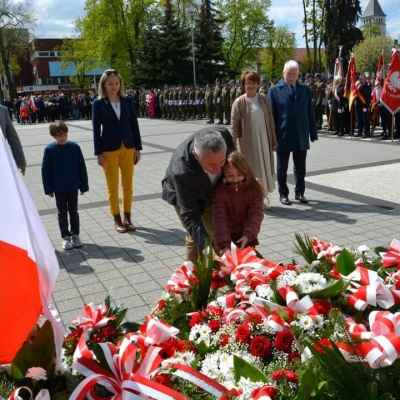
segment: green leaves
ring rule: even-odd
[[[323,289],[313,292],[309,294],[311,298],[321,299],[325,299],[335,297],[340,295],[349,285],[349,283],[346,283],[341,279],[333,281]]]
[[[353,272],[356,268],[353,256],[351,254],[348,250],[344,249],[343,249],[342,253],[337,257],[336,267],[340,274],[341,274],[346,276]]]
[[[310,264],[317,259],[317,256],[313,246],[312,242],[308,236],[304,234],[304,239],[300,234],[296,233],[295,236],[296,242],[294,243],[296,252],[304,258],[306,262]]]
[[[253,365],[235,355],[233,357],[234,371],[235,381],[238,382],[242,378],[248,379],[253,382],[261,382],[268,383],[269,379],[262,371]]]
[[[50,322],[47,320],[39,330],[31,345],[24,343],[23,345],[15,357],[11,365],[11,377],[14,379],[23,379],[28,369],[32,367],[40,367],[46,370],[47,376],[52,376],[54,372],[54,365],[55,349],[53,329]]]

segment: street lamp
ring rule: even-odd
[[[190,9],[189,14],[191,17],[191,27],[192,45],[192,53],[193,71],[193,83],[195,87],[196,85],[196,74],[195,55],[194,36],[194,19],[195,11]]]

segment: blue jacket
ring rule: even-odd
[[[310,87],[305,84],[297,82],[295,86],[296,94],[296,98],[294,101],[290,96],[290,89],[282,78],[278,83],[269,89],[268,94],[270,101],[276,129],[278,144],[277,152],[287,152],[308,150],[311,146],[309,140],[318,140],[317,126],[315,119],[315,114]]]
[[[123,142],[126,148],[140,150],[142,150],[141,138],[136,113],[131,99],[127,98],[120,98],[121,113],[119,121],[109,100],[105,98],[103,99],[95,99],[92,108],[92,119],[95,155],[102,154],[103,151],[113,151],[118,150]]]
[[[57,142],[53,142],[46,146],[44,153],[42,164],[42,178],[45,194],[48,195],[58,192],[77,191],[86,192],[89,190],[88,183],[88,177],[85,163],[83,155],[79,145],[74,142],[69,141],[64,145],[58,145]]]

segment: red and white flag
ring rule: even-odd
[[[339,56],[335,59],[334,72],[334,76],[339,76],[343,78],[343,61],[341,57],[342,50],[343,46],[340,46],[339,49]]]
[[[35,112],[37,111],[37,108],[35,104],[33,95],[31,95],[29,99],[29,106],[32,111]]]
[[[0,319],[0,364],[6,364],[11,362],[32,329],[38,321],[39,316],[43,314],[53,325],[57,355],[60,355],[63,336],[63,330],[56,313],[50,306],[51,297],[59,271],[59,266],[53,247],[29,193],[16,166],[3,134],[0,128],[0,179],[2,187],[2,194],[0,198],[0,292],[2,303],[2,311]]]
[[[383,52],[382,52],[379,59],[378,64],[375,80],[374,84],[374,88],[372,100],[372,105],[373,105],[377,104],[380,100],[383,86],[384,76],[384,59]]]
[[[389,110],[392,115],[395,115],[400,109],[400,49],[396,49],[393,53],[390,65],[390,69],[386,78],[383,88],[380,100],[383,105]]]

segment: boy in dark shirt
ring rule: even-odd
[[[56,140],[45,147],[42,165],[42,178],[45,194],[55,198],[58,211],[58,218],[61,235],[63,242],[63,248],[67,250],[84,246],[79,237],[78,190],[82,195],[89,190],[87,171],[83,155],[79,145],[68,140],[68,128],[64,121],[57,120],[49,125],[50,134]],[[68,228],[68,212],[70,221],[70,231]]]

